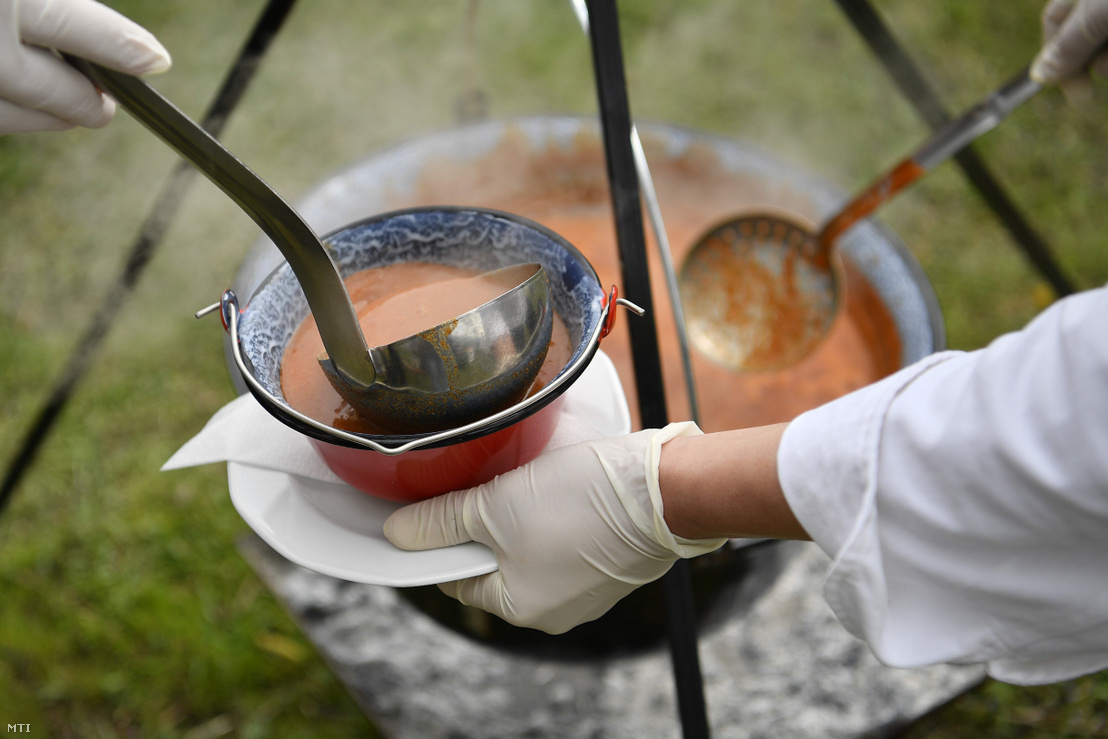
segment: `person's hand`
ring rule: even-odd
[[[693,423],[682,423],[616,438],[584,443],[558,449],[474,489],[454,492],[404,507],[392,514],[384,525],[387,538],[401,548],[415,550],[448,546],[472,540],[491,546],[500,568],[494,573],[439,586],[449,596],[502,617],[512,624],[537,628],[552,634],[563,633],[578,624],[598,618],[632,590],[664,575],[679,557],[693,557],[719,548],[727,539],[688,540],[672,535],[664,520],[657,474],[662,444],[675,437],[701,433]]]
[[[115,11],[93,0],[0,0],[0,134],[68,129],[76,126],[99,127],[107,124],[114,115],[115,103],[95,88],[91,82],[57,55],[54,51],[67,52],[128,74],[139,75],[165,71],[171,64],[170,55],[149,32]]]
[[[1108,77],[1108,53],[1102,49],[1108,37],[1108,0],[1050,0],[1042,13],[1043,46],[1032,65],[1031,77],[1043,84],[1060,84],[1068,95],[1082,94],[1090,84],[1088,72]]]

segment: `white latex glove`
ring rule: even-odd
[[[629,592],[664,575],[678,558],[695,556],[718,549],[727,539],[689,540],[672,535],[663,519],[658,473],[661,444],[675,437],[702,433],[693,423],[681,423],[620,437],[559,448],[478,488],[455,492],[404,507],[391,515],[383,527],[389,540],[403,549],[430,549],[474,540],[491,547],[500,568],[494,573],[438,586],[445,594],[499,616],[514,625],[530,626],[554,635],[601,616]]]
[[[55,54],[53,50],[68,52],[122,72],[137,75],[166,71],[171,63],[169,54],[152,34],[117,12],[93,0],[0,0],[0,134],[67,129],[75,126],[98,127],[108,124],[114,114],[115,103],[95,88],[91,82]]]
[[[1043,47],[1031,67],[1031,77],[1044,84],[1061,84],[1069,95],[1089,86],[1087,71],[1092,71],[1102,76],[1108,76],[1108,53],[1098,52],[1108,39],[1108,0],[1050,0],[1042,13]]]

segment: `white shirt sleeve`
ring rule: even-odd
[[[825,585],[825,598],[847,629],[867,642],[879,660],[898,668],[938,663],[985,663],[991,675],[1006,682],[1032,684],[1058,681],[1108,667],[1108,289],[1101,288],[1059,301],[1020,332],[1005,335],[981,351],[940,353],[868,387],[800,416],[787,429],[777,458],[785,496],[807,531],[833,560]]]

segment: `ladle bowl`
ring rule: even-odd
[[[417,433],[443,430],[473,422],[523,399],[537,377],[546,356],[552,332],[553,318],[547,275],[541,264],[532,262],[492,270],[473,278],[500,285],[505,291],[501,295],[454,318],[382,346],[372,346],[368,351],[378,377],[368,387],[344,378],[340,369],[329,358],[321,357],[319,363],[331,384],[347,403],[378,428],[396,432]]]

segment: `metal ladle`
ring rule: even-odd
[[[142,80],[69,55],[67,60],[228,195],[272,240],[289,264],[303,290],[327,353],[319,362],[336,391],[364,418],[388,433],[423,433],[461,426],[512,405],[526,395],[540,369],[550,341],[553,319],[546,274],[541,265],[533,264],[487,273],[509,283],[507,292],[451,321],[382,347],[368,348],[339,270],[314,232],[290,205],[207,132]]]
[[[995,126],[1042,88],[1024,71],[939,131],[920,148],[847,203],[815,233],[789,217],[775,213],[757,213],[716,225],[700,238],[687,257],[680,274],[680,289],[686,312],[690,341],[704,354],[723,365],[740,370],[770,370],[790,366],[812,352],[829,331],[841,301],[843,280],[833,247],[841,235],[896,194]]]

